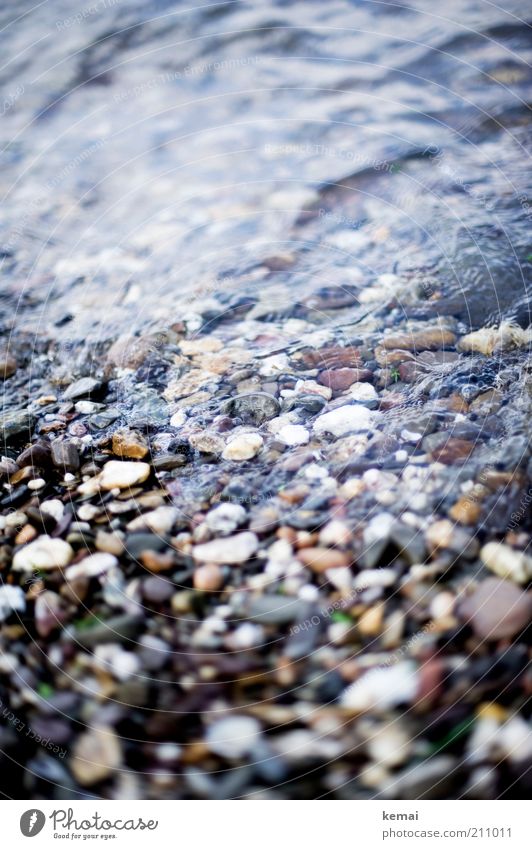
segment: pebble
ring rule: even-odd
[[[513,637],[528,626],[532,613],[532,596],[522,591],[512,582],[495,578],[489,578],[481,582],[473,593],[466,598],[459,606],[458,611],[461,618],[465,623],[470,624],[477,636],[482,639],[495,640]]]
[[[25,611],[26,604],[23,589],[17,586],[3,585],[0,588],[0,622],[5,621],[14,611],[21,612]]]
[[[253,556],[259,547],[259,542],[257,537],[254,533],[247,531],[233,536],[213,540],[209,542],[194,546],[193,551],[194,558],[200,562],[233,564],[245,562]]]
[[[84,377],[74,382],[67,388],[63,394],[63,398],[66,400],[72,400],[88,396],[95,392],[101,388],[101,382],[92,377]]]
[[[239,525],[243,524],[246,518],[246,509],[240,505],[228,503],[222,503],[209,511],[205,518],[205,522],[208,528],[213,532],[223,535],[227,535],[236,530]]]
[[[418,688],[418,676],[417,669],[414,663],[410,661],[400,661],[390,666],[372,669],[364,674],[345,690],[341,698],[341,705],[357,712],[372,710],[384,712],[399,705],[412,703],[416,696]]]
[[[259,453],[263,446],[263,439],[259,434],[253,433],[243,433],[233,437],[230,442],[226,445],[222,455],[225,460],[242,461],[250,459],[254,457]]]
[[[293,446],[308,444],[310,437],[308,430],[304,427],[300,425],[292,425],[288,424],[280,428],[276,435],[277,439],[287,445]]]
[[[372,413],[364,406],[360,405],[350,405],[337,408],[318,417],[314,423],[314,431],[319,434],[328,433],[338,437],[353,432],[370,430],[373,419]]]
[[[193,584],[195,589],[204,592],[216,592],[222,588],[224,581],[223,571],[217,563],[208,563],[196,569],[193,576]]]
[[[35,602],[35,626],[38,633],[41,637],[46,638],[55,630],[62,626],[65,616],[65,609],[63,601],[57,593],[50,591],[43,591],[37,598]]]
[[[336,391],[345,391],[355,383],[359,381],[370,380],[373,376],[372,372],[368,369],[348,368],[342,368],[322,371],[318,379],[319,383]]]
[[[113,452],[116,456],[140,460],[144,458],[148,452],[148,446],[145,439],[139,432],[127,429],[117,431],[113,434],[112,445]]]
[[[448,330],[441,328],[433,328],[425,330],[387,336],[382,341],[382,345],[386,350],[401,349],[409,351],[418,351],[437,350],[446,347],[454,346],[456,339],[455,334]]]
[[[14,357],[4,352],[5,353],[0,353],[0,379],[5,380],[10,377],[16,372],[18,367],[17,362]]]
[[[494,542],[490,542],[483,546],[480,552],[480,557],[485,566],[501,578],[507,578],[517,583],[522,584],[528,583],[532,578],[532,558],[522,552],[502,543]]]
[[[190,445],[196,450],[202,453],[209,454],[218,455],[223,452],[225,444],[223,438],[216,433],[203,432],[198,434],[192,434],[189,438]]]
[[[128,523],[127,527],[128,531],[134,531],[143,530],[147,528],[156,534],[163,535],[169,534],[172,530],[179,516],[179,512],[177,508],[169,505],[162,505],[154,510],[140,516]]]
[[[312,548],[306,548],[300,549],[297,553],[297,557],[304,565],[309,567],[314,572],[321,573],[327,570],[342,567],[349,565],[350,560],[347,554],[338,550],[321,547],[316,547]]]
[[[258,426],[266,421],[280,414],[280,404],[274,396],[264,392],[251,392],[237,395],[224,404],[222,411],[223,412],[235,417],[239,417],[246,424],[252,424]]]
[[[210,750],[215,754],[224,758],[238,760],[250,755],[259,743],[261,734],[261,725],[255,718],[242,715],[232,715],[215,721],[208,729],[206,735],[206,742]]]
[[[371,383],[365,382],[355,382],[350,388],[349,395],[352,399],[362,403],[370,403],[378,401],[378,396],[377,392]]]
[[[102,552],[98,552],[85,557],[80,561],[68,567],[65,572],[65,576],[70,582],[81,577],[88,578],[101,575],[107,572],[118,565],[118,560],[113,554]]]
[[[481,506],[472,498],[466,495],[458,499],[449,511],[449,516],[455,521],[467,526],[476,524],[481,514]]]
[[[150,468],[149,464],[143,462],[117,461],[108,461],[103,468],[99,476],[99,481],[101,488],[107,491],[117,488],[122,489],[128,488],[144,482],[148,477],[150,473]]]
[[[379,764],[393,769],[403,763],[408,758],[413,747],[413,739],[399,719],[394,719],[373,732],[367,742],[367,751],[371,758]]]
[[[51,444],[51,456],[53,464],[63,470],[72,472],[78,470],[80,465],[80,460],[78,450],[72,442],[56,439]]]
[[[28,572],[39,569],[46,570],[66,567],[70,562],[74,554],[72,547],[68,543],[61,539],[44,535],[16,552],[13,558],[13,570]]]
[[[94,727],[81,734],[76,741],[73,748],[73,755],[70,761],[70,768],[76,780],[83,786],[91,786],[107,778],[120,767],[122,760],[121,746],[119,739],[113,730],[108,727]]]

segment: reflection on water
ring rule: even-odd
[[[1,209],[3,320],[8,326],[17,307],[16,327],[55,333],[66,339],[111,339],[124,330],[191,316],[206,299],[226,306],[246,296],[288,308],[337,282],[361,291],[382,274],[396,273],[427,300],[427,308],[452,315],[475,327],[509,314],[527,322],[527,287],[532,259],[528,237],[532,212],[528,163],[532,34],[525,22],[527,2],[507,0],[504,9],[481,2],[448,2],[440,7],[427,0],[412,5],[386,2],[233,2],[199,5],[112,0],[83,6],[52,0],[33,9],[31,3],[4,6],[2,17]]]

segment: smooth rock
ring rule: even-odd
[[[43,535],[26,546],[16,552],[13,558],[13,571],[19,571],[30,572],[36,570],[47,570],[55,568],[63,568],[69,564],[74,554],[72,547],[64,540]]]
[[[120,767],[122,761],[121,744],[116,734],[110,727],[95,727],[81,734],[76,741],[73,748],[73,755],[70,761],[70,768],[76,780],[83,786],[91,786],[107,778]]]
[[[314,431],[319,434],[328,433],[338,437],[353,432],[367,431],[371,428],[373,420],[373,414],[364,406],[355,404],[337,408],[318,417],[314,423]]]
[[[24,592],[21,587],[8,585],[2,585],[0,588],[0,622],[4,621],[14,612],[24,612],[26,607]]]
[[[512,580],[517,583],[522,584],[528,583],[532,578],[532,557],[505,544],[496,542],[490,542],[483,546],[480,552],[480,557],[485,566],[501,578]]]
[[[406,333],[387,336],[382,341],[382,345],[386,350],[401,349],[409,351],[419,351],[436,350],[454,345],[456,341],[456,335],[450,331],[440,328],[431,328],[410,333]]]
[[[297,557],[304,565],[309,567],[312,571],[320,573],[324,571],[349,565],[350,560],[346,553],[338,550],[321,547],[315,547],[313,548],[306,548],[300,549],[297,553]]]
[[[209,542],[194,546],[193,553],[194,558],[200,562],[233,564],[245,562],[254,555],[258,548],[259,544],[257,536],[253,533],[248,531],[233,536],[216,539]]]
[[[512,582],[495,578],[489,578],[481,582],[473,593],[466,598],[458,607],[459,616],[466,624],[470,624],[477,636],[482,639],[493,640],[511,638],[523,630],[529,625],[532,614],[532,596],[516,587]]]
[[[236,530],[236,528],[244,522],[247,514],[245,508],[238,504],[222,503],[210,510],[206,515],[205,522],[208,528],[215,533],[223,535],[227,535]]]
[[[276,437],[278,440],[287,445],[293,446],[308,444],[310,437],[308,430],[304,427],[300,425],[285,425],[277,432]]]
[[[58,467],[67,471],[73,472],[78,470],[80,466],[80,457],[77,449],[72,442],[56,439],[51,444],[51,456],[53,464]]]
[[[122,489],[128,488],[144,482],[149,476],[150,472],[150,468],[149,464],[143,462],[123,461],[108,461],[103,468],[99,478],[101,488],[108,491],[115,488]]]
[[[215,721],[207,730],[206,742],[210,750],[215,754],[224,758],[238,760],[250,755],[259,743],[261,732],[261,726],[257,719],[242,715],[232,715]]]
[[[66,400],[72,400],[88,396],[95,392],[101,388],[101,382],[91,377],[83,377],[70,385],[63,394],[63,398]]]
[[[194,573],[193,580],[194,589],[204,592],[216,592],[222,588],[224,580],[223,571],[217,563],[209,563],[197,568]]]
[[[384,712],[402,704],[411,704],[415,699],[418,688],[418,674],[416,665],[412,662],[405,660],[393,664],[388,667],[374,668],[364,674],[345,690],[341,699],[341,705],[357,712],[372,710]]]
[[[97,552],[86,557],[66,569],[65,574],[67,580],[72,581],[81,577],[88,578],[101,575],[107,572],[118,565],[118,560],[113,554],[102,552]]]
[[[259,434],[251,433],[242,433],[232,438],[225,448],[222,455],[225,460],[242,461],[250,459],[254,457],[259,453],[263,446],[263,439]]]

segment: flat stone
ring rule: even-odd
[[[43,535],[16,552],[13,558],[13,571],[30,572],[36,570],[48,570],[56,568],[63,568],[69,564],[74,554],[72,547],[64,540]]]
[[[24,591],[21,587],[8,585],[0,585],[0,622],[5,621],[14,612],[24,613],[26,606]]]
[[[313,571],[320,573],[324,572],[329,569],[337,568],[349,565],[350,561],[348,555],[344,552],[338,550],[321,547],[316,547],[312,548],[302,548],[296,553],[299,560]]]
[[[257,537],[254,533],[247,531],[233,536],[217,539],[195,546],[193,550],[193,555],[196,560],[203,562],[232,564],[245,562],[254,555],[258,548],[259,543]]]
[[[276,438],[283,443],[290,446],[303,445],[308,443],[310,438],[308,430],[301,425],[284,425],[276,434]]]
[[[471,441],[451,437],[445,441],[442,445],[432,451],[432,459],[446,465],[450,465],[454,463],[468,458],[474,449],[475,445]]]
[[[72,442],[56,439],[51,444],[51,455],[53,464],[58,467],[66,471],[73,472],[78,470],[80,466],[80,459],[78,451],[76,447]]]
[[[83,377],[73,383],[67,388],[63,394],[63,398],[66,400],[72,400],[89,396],[101,388],[101,381],[91,377]]]
[[[197,568],[194,573],[193,580],[194,589],[204,592],[215,592],[221,589],[224,578],[222,568],[216,563],[208,563]]]
[[[325,369],[319,376],[318,381],[319,383],[330,388],[335,391],[345,391],[354,383],[362,381],[369,381],[374,377],[373,373],[368,369],[358,368]]]
[[[21,468],[28,466],[45,466],[50,463],[51,455],[50,444],[43,442],[36,442],[20,453],[16,460],[17,465]]]
[[[454,346],[456,339],[455,334],[448,330],[441,328],[433,328],[424,330],[387,336],[382,341],[382,345],[386,350],[401,349],[409,351],[419,351],[436,350],[448,347]]]
[[[65,572],[66,579],[71,581],[83,577],[89,578],[101,575],[107,572],[118,565],[118,560],[113,554],[102,552],[97,552],[84,558],[79,562],[68,567]]]
[[[487,578],[458,607],[459,616],[466,624],[470,624],[477,636],[482,639],[493,640],[511,638],[528,627],[532,613],[532,597],[530,593],[523,592],[510,581],[493,578]]]
[[[335,436],[342,436],[351,432],[367,431],[371,428],[373,420],[372,413],[364,406],[355,404],[337,408],[318,417],[314,423],[314,431],[319,434],[324,433],[329,433]]]
[[[144,482],[149,476],[150,472],[150,468],[149,464],[143,462],[123,461],[110,461],[105,464],[99,477],[101,488],[108,491],[115,488],[122,489],[128,488]]]
[[[35,416],[27,411],[7,411],[0,415],[0,429],[3,440],[7,441],[15,437],[25,434],[29,439],[35,420]]]

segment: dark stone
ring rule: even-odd
[[[156,535],[148,533],[133,533],[126,536],[125,543],[125,551],[131,558],[136,559],[145,551],[161,551],[165,549],[167,545],[164,539]]]
[[[51,445],[52,460],[55,466],[70,472],[78,470],[80,465],[80,460],[78,450],[72,442],[56,440]]]
[[[66,400],[73,400],[88,397],[97,392],[102,386],[101,382],[91,377],[83,377],[73,383],[67,388],[63,394],[63,398]]]
[[[264,392],[252,392],[238,395],[224,402],[221,412],[232,416],[241,418],[245,424],[253,424],[257,426],[278,415],[280,411],[280,405],[275,397]]]
[[[25,449],[16,459],[17,464],[20,468],[28,466],[45,466],[49,464],[51,457],[50,445],[47,443],[37,442]]]

